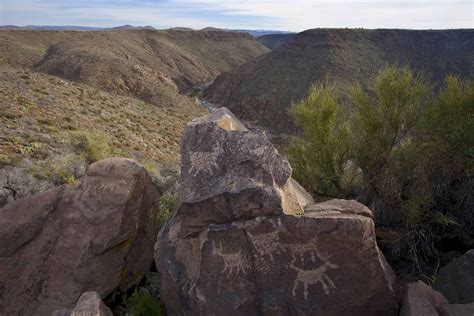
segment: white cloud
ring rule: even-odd
[[[175,0],[176,4],[185,2],[212,8],[225,14],[263,16],[276,19],[274,27],[285,29],[300,30],[317,27],[355,27],[378,28],[470,28],[474,27],[473,16],[473,1],[425,1],[421,0],[383,1],[352,1],[348,0],[316,1],[303,0],[285,1],[280,0],[268,1],[251,1],[247,0],[233,1],[201,0]]]
[[[397,1],[379,0],[354,1],[342,0],[325,1],[321,0],[295,0],[291,1],[275,0],[173,0],[167,1],[123,0],[119,1],[99,0],[76,0],[67,2],[56,0],[0,0],[0,24],[43,24],[115,26],[120,24],[151,25],[158,27],[180,26],[198,28],[209,26],[232,28],[254,28],[277,29],[297,31],[318,27],[406,28],[424,29],[433,28],[473,28],[473,0],[447,1],[401,0]]]

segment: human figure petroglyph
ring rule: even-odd
[[[213,240],[213,248],[212,253],[214,256],[216,255],[222,258],[224,262],[224,272],[228,272],[230,275],[234,272],[238,274],[238,273],[242,272],[244,274],[246,273],[243,259],[241,253],[241,249],[236,253],[224,253],[222,248],[222,244],[223,243],[219,242],[219,247],[215,247],[215,243]]]
[[[299,284],[302,284],[304,288],[304,296],[306,300],[308,296],[308,289],[309,285],[321,284],[322,288],[327,296],[331,291],[331,289],[336,289],[336,287],[331,279],[327,275],[327,269],[334,269],[338,267],[337,265],[330,262],[328,257],[316,253],[316,256],[323,262],[321,266],[315,269],[306,270],[298,267],[295,264],[296,260],[296,256],[293,257],[289,267],[298,272],[296,276],[292,292],[295,297]],[[311,261],[314,262],[316,261],[315,253],[311,251]]]

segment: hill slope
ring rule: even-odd
[[[0,71],[0,207],[9,199],[10,193],[5,187],[13,188],[19,197],[42,191],[52,186],[71,181],[81,176],[89,162],[83,151],[96,156],[118,156],[134,158],[147,166],[153,174],[158,165],[175,164],[178,160],[181,135],[187,122],[196,117],[202,115],[206,112],[193,102],[183,103],[181,108],[161,108],[134,98],[112,94],[84,85],[69,82],[54,76],[23,69],[2,65]]]
[[[205,98],[215,104],[229,107],[238,117],[281,132],[285,132],[293,128],[288,112],[291,102],[305,96],[310,85],[315,82],[327,79],[347,83],[359,82],[364,85],[385,65],[396,63],[408,65],[417,70],[423,70],[436,82],[441,82],[446,74],[458,74],[463,77],[472,77],[474,73],[474,30],[424,31],[392,30],[357,30],[335,29],[331,30],[315,29],[300,33],[291,40],[277,49],[218,77],[215,82],[205,93]]]
[[[13,66],[32,67],[42,59],[50,46],[69,39],[79,33],[78,31],[49,31],[13,30],[0,30],[0,64],[8,64]]]
[[[278,48],[290,40],[294,38],[298,34],[290,33],[288,34],[270,34],[264,35],[257,37],[257,41],[264,46],[271,50],[274,50]]]
[[[211,80],[221,72],[248,61],[265,52],[266,48],[262,46],[249,35],[237,33],[193,31],[157,31],[141,29],[129,30],[82,32],[72,39],[52,45],[44,57],[37,65],[37,70],[118,93],[124,95],[130,95],[160,106],[175,106],[183,103],[178,93],[187,93],[196,85]]]

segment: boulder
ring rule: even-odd
[[[473,316],[474,314],[474,303],[469,303],[471,304],[449,304],[441,306],[439,313],[440,316]]]
[[[473,248],[460,257],[454,260],[439,270],[434,288],[444,294],[451,304],[459,304],[474,303],[474,250]]]
[[[444,304],[448,304],[448,302],[444,296],[421,281],[420,281],[407,284],[404,294],[401,301],[400,311],[399,316],[436,316],[440,307]]]
[[[153,246],[155,235],[155,200],[157,192],[147,171],[135,162],[127,159],[112,158],[92,164],[81,182],[63,186],[10,203],[0,209],[0,315],[49,315],[54,311],[63,308],[72,308],[82,292],[95,291],[102,298],[118,287],[125,289],[138,282],[149,269],[152,262]]]
[[[73,310],[58,310],[52,313],[51,316],[112,316],[113,314],[109,308],[104,304],[99,295],[95,292],[84,292],[80,297]]]
[[[170,315],[360,315],[396,315],[397,303],[393,288],[394,274],[377,247],[371,210],[356,201],[336,200],[315,204],[310,196],[291,176],[291,168],[287,160],[276,151],[263,131],[246,129],[227,109],[220,109],[205,117],[192,121],[186,128],[182,144],[181,202],[171,219],[160,232],[155,247],[155,259],[161,278],[161,297]]]
[[[84,292],[80,297],[76,305],[72,311],[71,316],[111,316],[113,315],[111,311],[102,301],[100,297],[97,292]]]

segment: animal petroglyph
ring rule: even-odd
[[[219,242],[219,248],[216,247],[213,240],[213,248],[212,253],[214,256],[218,256],[222,258],[224,262],[224,272],[228,272],[229,274],[242,272],[244,274],[246,273],[245,268],[244,260],[241,254],[241,249],[236,253],[224,253],[222,248],[222,244],[223,243]]]
[[[207,174],[212,174],[213,170],[218,168],[217,161],[216,161],[220,151],[213,151],[211,152],[191,152],[190,155],[191,166],[189,170],[189,173],[195,176],[199,173],[203,172]]]
[[[279,242],[278,235],[279,231],[276,230],[266,234],[257,235],[253,235],[249,233],[248,234],[259,256],[264,257],[262,256],[268,255],[273,262],[273,254],[280,254],[281,246]]]
[[[320,255],[316,253],[316,256],[323,262],[321,266],[315,269],[306,270],[295,266],[296,257],[293,257],[289,267],[297,272],[297,274],[293,288],[292,292],[295,297],[299,284],[303,285],[305,299],[307,299],[309,293],[308,290],[309,285],[321,284],[322,288],[327,296],[331,291],[331,289],[336,289],[336,287],[331,279],[328,277],[327,272],[328,269],[334,269],[338,267],[337,265],[330,262],[328,257]],[[311,261],[314,262],[316,261],[315,254],[311,252]]]

